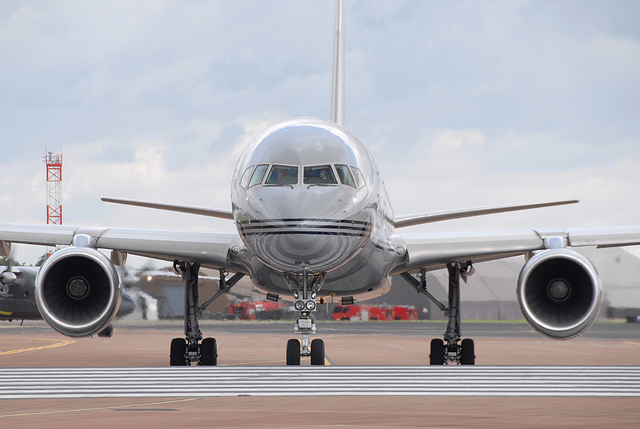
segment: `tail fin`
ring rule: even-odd
[[[333,82],[332,87],[332,99],[331,120],[339,125],[344,125],[344,44],[343,21],[343,0],[336,0],[336,18],[334,54]]]

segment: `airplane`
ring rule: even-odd
[[[215,337],[204,338],[198,322],[203,309],[246,275],[269,300],[290,299],[299,315],[293,329],[302,339],[292,338],[286,344],[286,365],[300,365],[302,357],[309,358],[311,365],[325,365],[325,345],[321,338],[310,338],[317,333],[313,314],[318,302],[318,294],[335,296],[344,304],[380,296],[391,288],[391,275],[400,275],[447,314],[448,322],[443,338],[431,339],[429,364],[475,364],[475,341],[461,336],[460,283],[473,274],[477,263],[524,254],[526,261],[517,280],[516,293],[524,318],[538,332],[553,339],[568,339],[584,333],[597,318],[602,298],[602,285],[594,264],[571,248],[583,246],[611,247],[640,244],[640,226],[594,228],[409,234],[396,232],[406,227],[454,219],[577,203],[573,200],[498,207],[468,209],[395,216],[380,174],[368,149],[344,126],[344,49],[342,0],[337,0],[331,119],[298,118],[272,126],[255,137],[240,156],[231,179],[231,210],[104,197],[107,202],[207,216],[233,221],[238,232],[230,233],[8,224],[0,224],[0,253],[8,254],[11,243],[70,246],[55,253],[44,264],[36,277],[36,299],[41,315],[54,330],[71,337],[84,337],[100,331],[110,324],[120,305],[122,289],[115,267],[124,265],[128,253],[172,262],[174,270],[182,276],[185,287],[184,336],[171,340],[169,364],[173,366],[217,364],[218,355]],[[200,267],[218,269],[220,274],[219,291],[201,305],[199,301],[198,280]],[[446,269],[449,275],[448,302],[440,303],[428,291],[426,271]],[[111,251],[109,258],[98,249]]]
[[[0,320],[5,320],[9,321],[18,320],[37,320],[42,318],[37,308],[35,300],[35,282],[39,268],[37,267],[16,267],[9,263],[7,266],[0,266]]]

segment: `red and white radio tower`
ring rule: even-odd
[[[62,153],[55,154],[51,152],[47,152],[44,158],[46,166],[46,173],[47,195],[46,201],[47,207],[47,224],[58,225],[62,225],[62,206],[61,202],[62,198]],[[46,251],[49,256],[55,251],[55,248],[50,248]]]
[[[47,224],[58,225],[62,225],[62,206],[61,202],[62,194],[62,153],[55,154],[49,151],[44,158],[46,165],[47,199]]]

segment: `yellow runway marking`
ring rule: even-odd
[[[15,417],[20,417],[42,415],[73,413],[95,411],[106,410],[123,409],[139,407],[161,405],[186,402],[199,400],[202,398],[189,398],[183,399],[147,403],[128,405],[120,405],[78,409],[47,411],[12,414],[0,415],[0,418]]]
[[[636,345],[640,346],[640,342],[626,341],[624,341],[623,344]]]
[[[76,342],[75,340],[62,340],[58,342],[50,345],[19,349],[6,351],[4,352],[0,352],[0,356],[4,355],[8,355],[21,353],[30,351],[34,351],[47,349],[60,347],[72,344]],[[33,339],[30,341],[52,341],[45,339]],[[4,339],[2,341],[12,340],[10,339]]]

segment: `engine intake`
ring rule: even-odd
[[[67,336],[76,337],[90,336],[101,331],[108,326],[116,314],[120,305],[122,294],[122,287],[116,269],[106,256],[93,248],[69,247],[53,254],[44,264],[37,275],[35,288],[36,302],[41,315],[53,329]]]
[[[567,339],[577,336],[590,327],[597,317],[602,299],[602,284],[596,269],[588,259],[572,250],[564,249],[547,250],[537,254],[526,263],[521,272],[518,280],[517,295],[521,310],[530,326],[542,334],[555,339]]]

